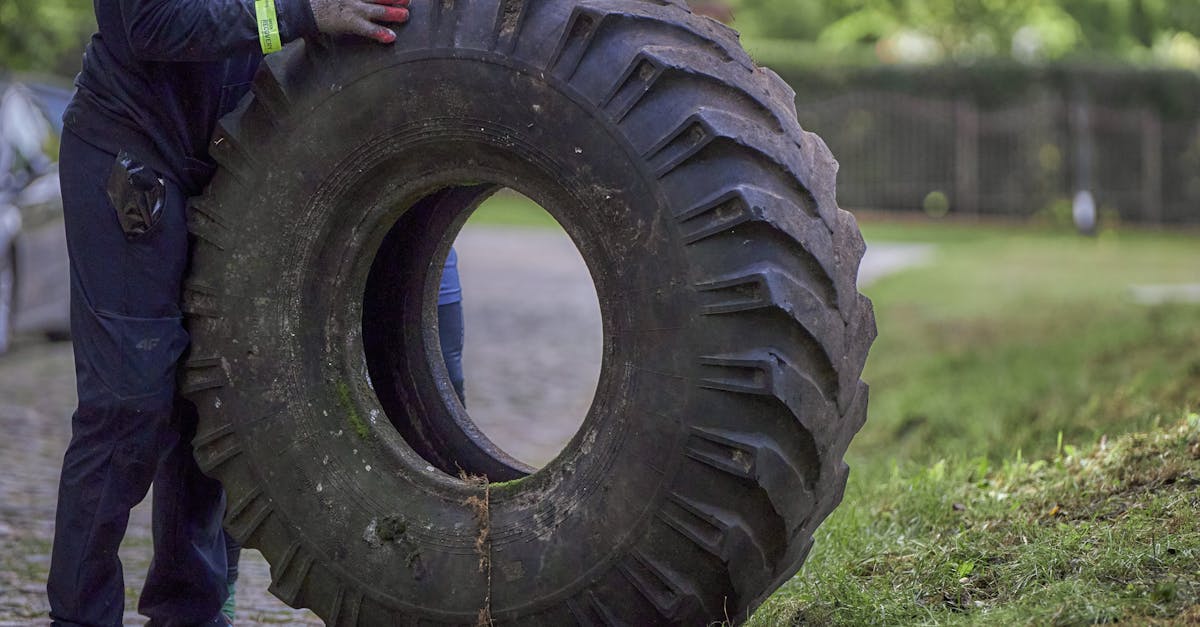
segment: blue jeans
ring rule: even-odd
[[[449,377],[461,402],[465,405],[464,373],[463,369],[464,323],[462,301],[442,305],[438,307],[440,345]]]
[[[87,144],[69,131],[62,136],[60,170],[70,264],[71,314],[79,405],[72,419],[72,437],[63,461],[48,589],[51,617],[55,625],[121,625],[124,609],[123,571],[117,552],[126,530],[130,510],[145,497],[153,481],[153,526],[154,555],[139,602],[139,611],[157,625],[214,625],[226,594],[226,557],[221,524],[225,498],[219,483],[202,474],[194,460],[190,443],[195,430],[195,408],[178,398],[175,385],[176,365],[190,341],[182,323],[179,301],[188,250],[184,194],[168,180],[161,216],[149,232],[127,239],[105,190],[116,157]]]

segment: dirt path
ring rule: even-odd
[[[923,265],[931,262],[933,258],[934,246],[925,244],[905,244],[879,243],[869,245],[861,264],[858,279],[860,289],[888,275],[910,267]]]
[[[466,355],[468,405],[480,426],[507,451],[536,466],[545,463],[568,441],[587,410],[600,366],[600,314],[584,265],[564,237],[544,230],[483,229],[465,231],[459,245],[464,285],[468,337]],[[75,403],[71,348],[66,344],[52,344],[20,340],[10,354],[0,357],[0,554],[0,625],[45,624],[47,609],[44,586],[48,568],[59,466],[70,435],[69,417]],[[312,613],[292,611],[268,594],[269,569],[256,551],[244,554],[239,592],[239,623],[321,624]],[[148,502],[135,509],[121,556],[125,566],[127,590],[126,624],[144,623],[136,613],[136,597],[151,555]],[[870,280],[928,257],[928,249],[872,246],[864,263],[864,279]]]

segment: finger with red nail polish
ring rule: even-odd
[[[391,44],[397,39],[397,33],[385,24],[402,24],[408,21],[410,15],[408,7],[410,0],[309,0],[320,32],[331,34],[348,34],[360,36],[385,44]]]

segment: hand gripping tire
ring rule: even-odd
[[[196,457],[228,489],[227,529],[271,562],[274,594],[293,606],[310,608],[332,625],[461,624],[591,625],[738,622],[800,568],[818,525],[840,501],[847,475],[842,455],[866,416],[867,388],[859,378],[875,330],[871,305],[855,288],[864,245],[853,218],[835,206],[835,162],[821,140],[798,126],[790,88],[748,58],[731,29],[690,14],[681,0],[437,0],[412,4],[413,17],[393,47],[321,40],[298,43],[267,59],[249,98],[222,122],[210,149],[222,168],[208,191],[193,202],[194,261],[184,300],[194,345],[184,364],[181,388],[200,410]],[[474,207],[500,185],[533,197],[565,226],[592,272],[603,315],[604,355],[598,392],[580,431],[558,457],[535,474],[486,441],[457,402],[439,357],[434,304],[440,264],[456,231]],[[461,475],[487,476],[490,487]]]

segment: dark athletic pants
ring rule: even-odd
[[[123,574],[117,551],[126,530],[130,509],[144,498],[153,480],[153,558],[138,608],[157,625],[198,625],[215,619],[226,595],[226,554],[220,525],[225,501],[219,483],[202,475],[193,458],[190,443],[195,427],[195,410],[176,396],[175,365],[188,344],[178,305],[188,250],[184,195],[170,180],[163,215],[149,232],[128,241],[105,192],[115,156],[90,146],[68,131],[62,137],[60,171],[71,272],[71,313],[79,403],[72,420],[72,438],[63,462],[48,592],[54,624],[121,625],[124,595]]]

